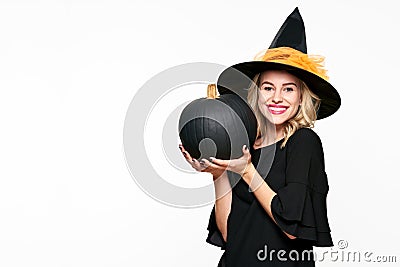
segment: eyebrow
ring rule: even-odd
[[[284,86],[291,85],[295,85],[293,86],[299,87],[293,82],[290,82],[282,84]],[[266,84],[272,85],[275,86],[274,84],[268,81],[265,81],[261,83],[261,85]]]
[[[265,81],[261,83],[261,85],[265,84],[274,85],[273,83],[266,81]]]
[[[297,87],[297,85],[296,84],[292,82],[290,82],[282,84],[286,86],[287,85],[293,85]]]

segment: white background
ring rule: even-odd
[[[399,39],[397,26],[400,22],[395,1],[166,1],[64,1],[0,1],[0,266],[216,266],[222,251],[205,242],[210,206],[194,209],[178,209],[161,204],[144,194],[132,179],[126,166],[123,152],[122,135],[125,113],[136,91],[153,76],[166,69],[180,64],[199,61],[228,65],[252,59],[255,54],[269,45],[280,25],[297,5],[305,21],[309,53],[324,55],[331,80],[342,96],[342,107],[331,117],[317,122],[316,129],[323,142],[330,189],[328,197],[328,215],[335,244],[342,239],[349,243],[348,251],[370,251],[377,255],[396,255],[400,261],[398,216],[399,156],[398,124],[400,56],[398,50]],[[353,266],[359,264],[327,261],[318,266]]]

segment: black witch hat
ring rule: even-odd
[[[326,72],[323,68],[323,57],[307,55],[307,50],[305,30],[304,24],[297,6],[294,11],[289,15],[279,30],[267,51],[260,55],[253,61],[236,64],[224,70],[220,75],[217,82],[218,90],[220,94],[235,93],[246,99],[248,89],[255,75],[267,70],[285,70],[304,81],[311,91],[319,97],[321,101],[317,114],[317,119],[323,119],[333,114],[339,109],[341,102],[340,96],[335,88],[328,82],[328,78]]]

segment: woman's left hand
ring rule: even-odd
[[[247,169],[249,169],[249,166],[252,165],[250,152],[247,146],[245,144],[242,149],[243,154],[242,157],[236,159],[228,160],[217,159],[213,157],[210,157],[211,163],[210,161],[206,159],[202,159],[201,161],[202,165],[208,169],[222,169],[220,168],[227,170],[237,173],[243,176]]]

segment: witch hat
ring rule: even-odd
[[[247,100],[247,93],[248,89],[253,82],[252,80],[257,74],[267,70],[285,70],[304,81],[311,91],[319,97],[321,101],[317,114],[317,119],[322,119],[331,115],[337,111],[341,104],[341,99],[339,94],[335,88],[328,82],[326,71],[323,67],[323,57],[310,55],[307,54],[307,49],[304,23],[297,6],[292,13],[287,18],[276,35],[267,51],[257,56],[255,60],[236,64],[224,70],[218,78],[217,87],[220,94],[235,93]]]

